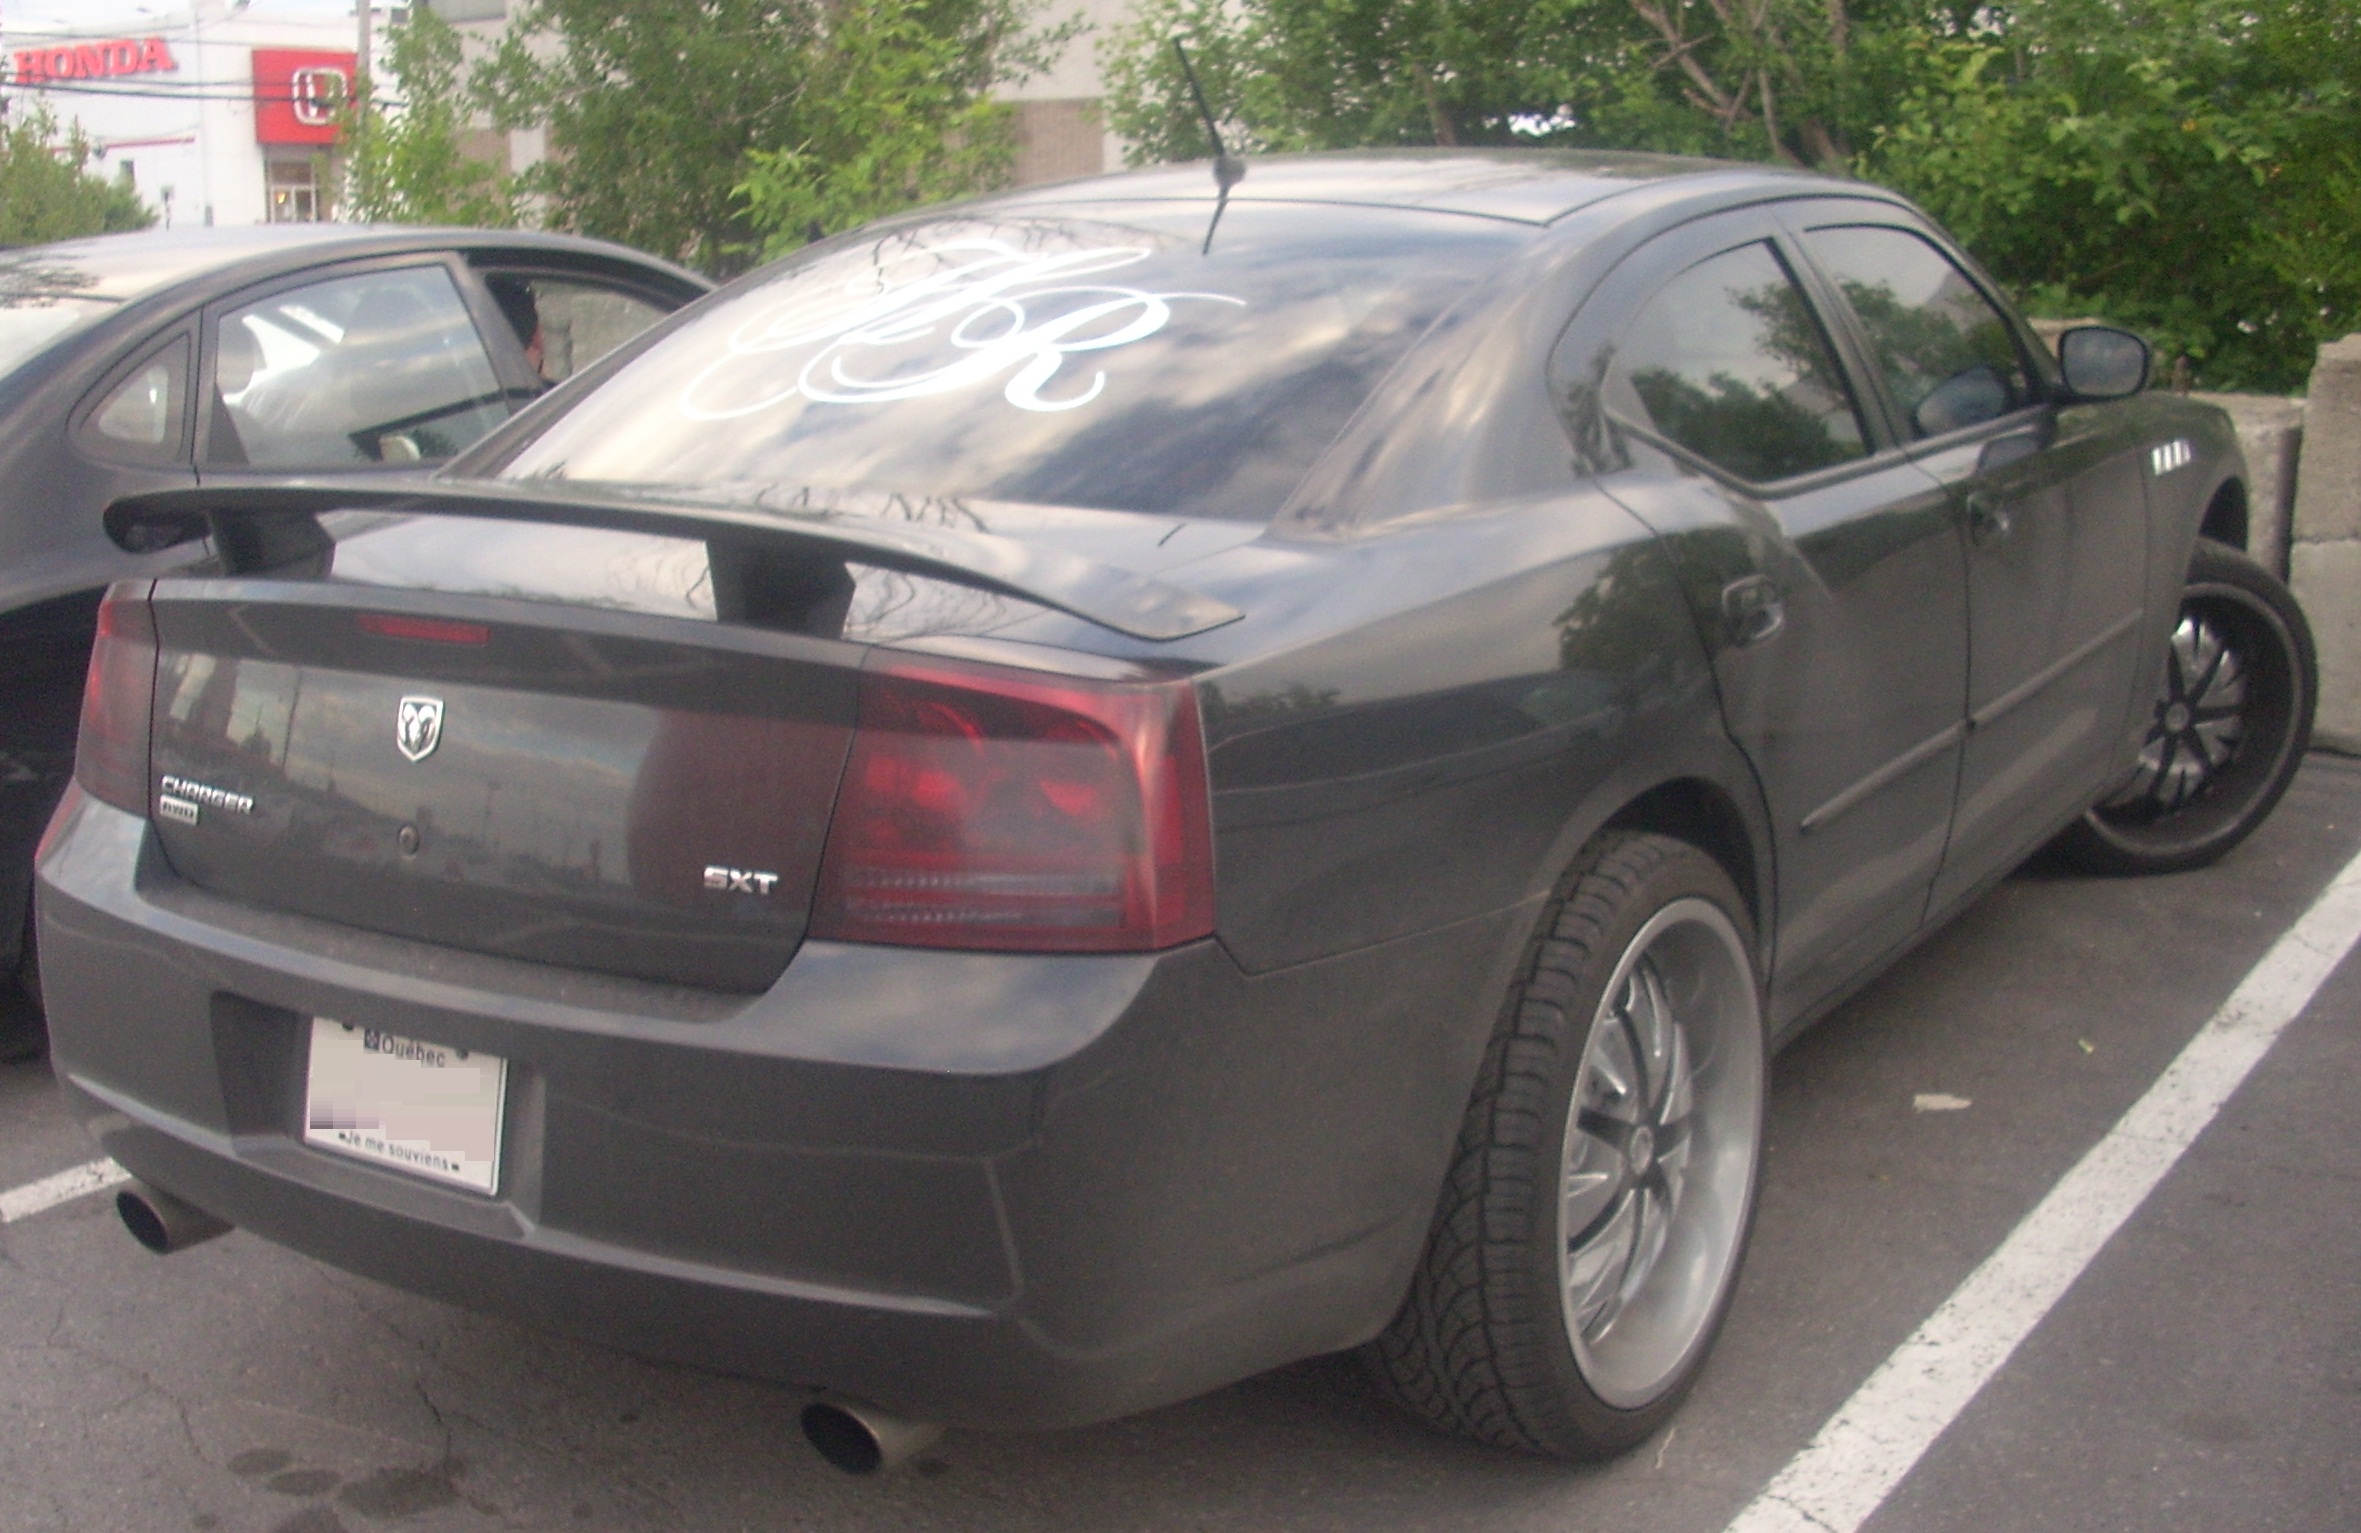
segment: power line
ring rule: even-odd
[[[211,82],[185,87],[117,87],[74,82],[47,81],[36,84],[7,82],[0,87],[26,96],[61,94],[193,102],[219,102],[269,104],[289,104],[301,99],[289,91],[240,90],[233,86],[223,89],[224,82]],[[372,92],[372,103],[387,106],[407,106],[406,99],[383,97]]]

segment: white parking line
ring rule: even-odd
[[[0,1225],[8,1224],[130,1180],[129,1174],[110,1159],[102,1158],[0,1194]]]
[[[2361,936],[2361,857],[2356,857],[2254,969],[2158,1080],[1929,1319],[1876,1370],[1812,1440],[1731,1523],[1726,1533],[1855,1533],[1998,1370],[2205,1128]]]

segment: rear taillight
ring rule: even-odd
[[[876,666],[862,677],[859,722],[829,833],[811,929],[814,936],[861,942],[1034,951],[1138,951],[1162,948],[1207,935],[1213,928],[1212,848],[1203,745],[1194,691],[1187,682],[1112,685],[946,661],[902,659]]]
[[[111,588],[100,605],[96,638],[87,675],[74,776],[87,793],[116,807],[144,816],[148,813],[150,716],[158,649],[157,636],[148,597],[153,582],[122,582]]]

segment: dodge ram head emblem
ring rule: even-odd
[[[403,756],[411,762],[418,762],[434,752],[439,742],[445,704],[438,698],[423,696],[406,696],[400,700],[397,719],[397,744]]]

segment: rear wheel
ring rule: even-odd
[[[1633,1446],[1669,1417],[1696,1377],[1725,1313],[1752,1218],[1765,1072],[1760,994],[1746,909],[1722,868],[1698,849],[1662,836],[1614,832],[1595,841],[1570,875],[1489,1047],[1425,1256],[1401,1313],[1368,1352],[1375,1374],[1395,1398],[1437,1426],[1497,1445],[1568,1457],[1601,1457]]]
[[[2138,766],[2130,778],[2059,838],[2059,851],[2080,868],[2105,873],[2157,873],[2202,866],[2223,856],[2262,823],[2283,794],[2309,741],[2317,690],[2316,661],[2307,621],[2285,585],[2241,553],[2209,540],[2199,540]]]

